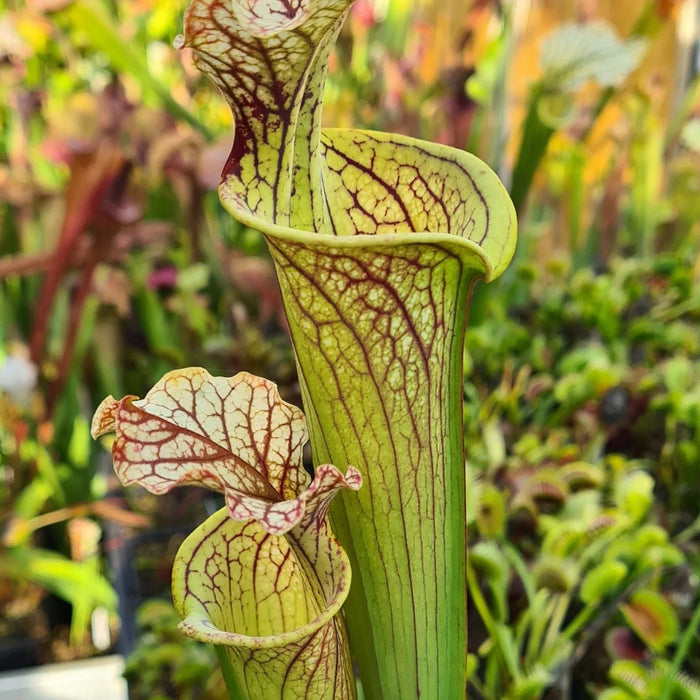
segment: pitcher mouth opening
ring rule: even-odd
[[[315,617],[299,627],[274,634],[261,635],[241,634],[223,629],[210,617],[185,611],[185,615],[178,627],[185,636],[200,641],[225,646],[254,649],[273,649],[299,642],[314,634],[331,621],[341,610],[349,594],[351,579],[351,566],[346,552],[338,545],[338,566],[342,573],[341,578],[327,602],[326,607]],[[176,568],[173,572],[173,581],[176,581]]]
[[[220,199],[225,209],[244,225],[259,231],[269,238],[290,241],[316,248],[320,246],[341,250],[363,247],[387,247],[422,244],[435,245],[449,250],[487,281],[497,278],[509,263],[515,248],[515,212],[504,197],[505,191],[496,174],[477,158],[465,152],[413,138],[355,129],[323,129],[329,144],[335,139],[344,148],[357,148],[357,160],[380,159],[391,166],[390,159],[374,150],[392,149],[396,156],[396,172],[406,169],[418,171],[423,166],[432,172],[431,190],[426,196],[426,212],[420,211],[420,198],[402,183],[391,184],[392,168],[384,165],[386,171],[376,178],[377,199],[386,209],[403,210],[405,221],[383,220],[376,210],[367,212],[367,220],[372,219],[375,231],[354,229],[350,222],[350,210],[346,205],[354,193],[345,188],[338,171],[331,169],[326,153],[317,154],[323,163],[323,197],[328,208],[328,218],[315,230],[307,223],[300,227],[285,221],[285,215],[275,222],[275,214],[260,216],[249,203],[247,187],[233,175],[226,176],[219,188]],[[436,193],[440,186],[446,189],[444,202]],[[419,226],[437,221],[435,228]],[[354,164],[347,167],[359,170],[363,165]],[[336,220],[340,220],[339,230],[334,230]],[[440,171],[443,167],[448,171],[443,176]]]

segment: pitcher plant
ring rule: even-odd
[[[463,698],[467,659],[466,498],[462,416],[462,356],[467,309],[475,282],[499,277],[513,256],[516,234],[515,210],[497,176],[477,158],[459,150],[403,136],[358,130],[321,128],[322,96],[330,50],[352,3],[348,0],[193,0],[187,11],[184,36],[176,43],[193,48],[198,67],[219,87],[234,113],[235,137],[218,192],[224,207],[240,222],[263,233],[274,259],[295,353],[316,474],[310,484],[301,466],[301,449],[307,436],[302,414],[279,398],[273,384],[242,373],[229,380],[212,377],[200,368],[167,374],[143,400],[106,398],[96,415],[92,434],[115,431],[114,463],[121,480],[161,493],[180,483],[199,483],[224,492],[227,507],[200,526],[181,547],[173,574],[173,592],[185,635],[224,647],[231,692],[250,698],[354,698],[353,658],[366,700]],[[331,533],[326,511],[335,493],[330,516],[342,548]]]

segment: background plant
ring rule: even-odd
[[[213,191],[228,144],[218,139],[231,129],[226,108],[183,55],[170,49],[183,8],[163,3],[63,3],[5,4],[1,35],[0,201],[0,355],[30,360],[38,376],[24,404],[6,391],[0,400],[3,542],[71,558],[67,522],[78,516],[104,523],[99,507],[111,490],[97,468],[86,427],[89,415],[103,395],[143,394],[163,372],[176,366],[201,364],[225,375],[244,368],[279,382],[285,399],[300,402],[269,263],[258,238],[222,214]],[[536,158],[519,158],[529,175],[519,216],[523,245],[518,264],[490,300],[476,292],[468,330],[465,391],[466,444],[474,483],[472,503],[502,504],[509,546],[474,520],[471,539],[506,551],[507,604],[504,624],[513,640],[525,595],[522,582],[548,571],[543,549],[550,529],[565,521],[571,499],[582,492],[619,517],[610,457],[619,455],[619,473],[642,472],[653,480],[653,498],[643,518],[626,536],[648,525],[664,529],[666,546],[682,554],[685,562],[646,571],[637,585],[662,594],[674,608],[680,632],[658,652],[635,642],[644,670],[632,693],[654,697],[656,677],[699,676],[697,632],[682,636],[697,605],[698,297],[698,80],[677,79],[676,100],[668,77],[680,73],[681,57],[662,65],[688,2],[618,5],[628,21],[613,17],[620,42],[646,40],[639,68],[616,86],[586,84],[550,95],[535,115],[549,119],[546,146]],[[516,3],[408,4],[359,2],[332,57],[326,103],[327,123],[403,132],[471,149],[505,176],[515,172],[530,106],[545,77],[539,47],[565,20],[603,19],[532,4],[528,21]],[[617,627],[625,644],[635,637],[621,610],[636,589],[630,581],[585,623],[573,641],[573,649],[590,649],[572,665],[553,656],[541,676],[560,689],[586,673],[593,698],[608,682],[620,688],[629,666],[613,667],[615,655],[597,643]],[[485,642],[474,677],[484,687],[513,688],[513,668],[524,678],[534,670],[505,666],[496,639],[483,629],[470,635]],[[560,625],[551,617],[550,649],[560,648],[560,634],[585,607],[578,590],[587,565],[575,549],[568,611]],[[4,630],[12,618],[7,606],[23,599],[45,597],[33,584],[4,581]],[[145,496],[132,494],[129,503],[159,525],[170,517]],[[492,593],[488,570],[473,565],[474,578],[490,606]],[[15,525],[57,512],[17,540]],[[595,480],[571,485],[571,462]],[[79,182],[92,201],[69,194]],[[51,255],[63,239],[68,260]],[[42,290],[51,274],[58,281],[52,294]],[[41,335],[33,329],[41,315],[47,319]],[[519,632],[527,649],[528,622]],[[596,643],[582,644],[590,628]]]

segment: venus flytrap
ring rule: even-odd
[[[466,516],[462,418],[462,348],[468,301],[476,280],[497,278],[507,266],[515,247],[515,214],[507,194],[492,170],[465,152],[405,137],[355,130],[320,129],[321,99],[330,49],[351,4],[351,0],[233,0],[194,0],[188,9],[181,44],[193,48],[198,66],[221,90],[233,111],[236,133],[219,192],[222,203],[236,219],[264,234],[275,262],[296,355],[315,463],[333,463],[348,469],[344,480],[333,467],[319,467],[316,480],[332,469],[334,488],[355,489],[361,472],[365,487],[334,505],[333,520],[356,574],[349,594],[347,624],[366,699],[457,698],[464,695],[466,668]],[[242,517],[258,518],[262,528],[302,516],[314,499],[294,489],[287,495],[271,482],[277,501],[259,475],[244,486],[259,499],[241,503],[240,486],[231,486],[227,474],[235,459],[182,478],[177,462],[184,459],[191,469],[202,457],[189,436],[173,444],[171,465],[158,471],[158,478],[174,470],[169,486],[182,479],[203,482],[225,491],[229,515],[201,527],[185,545],[174,574],[174,590],[188,633],[196,628],[203,639],[210,623],[227,629],[208,638],[217,643],[239,636],[237,619],[222,617],[189,593],[212,558],[194,553],[200,540],[225,563],[218,527],[240,530]],[[113,428],[142,442],[143,424],[124,418],[139,403],[110,401],[99,414]],[[326,524],[313,531],[323,551],[334,550],[307,579],[316,586],[345,554],[326,541]],[[293,608],[304,598],[276,601],[278,617],[312,618]],[[236,553],[229,573],[216,566],[217,575],[239,585],[244,559]],[[250,698],[286,697],[284,688],[261,696],[249,683]],[[259,620],[254,598],[244,593],[244,608]],[[324,656],[332,646],[322,646],[318,660],[324,670],[333,666]],[[289,526],[291,549],[307,551]],[[147,484],[151,471],[137,468],[138,480]],[[220,410],[218,402],[202,398],[207,411]],[[201,389],[191,390],[189,402],[198,403]],[[205,610],[214,622],[202,622]]]

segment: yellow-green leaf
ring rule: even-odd
[[[340,609],[347,596],[351,580],[348,558],[330,531],[326,516],[327,505],[336,490],[346,485],[337,481],[313,496],[305,518],[284,536],[270,535],[259,521],[239,522],[232,520],[223,509],[211,517],[185,540],[178,553],[173,572],[173,598],[183,621],[179,627],[186,636],[225,647],[239,684],[251,699],[300,698],[336,700],[355,697],[355,687],[345,630]]]
[[[358,471],[349,466],[344,476],[333,465],[319,465],[312,483],[302,466],[302,449],[308,437],[302,412],[281,400],[274,383],[242,372],[232,378],[214,378],[201,368],[189,368],[168,373],[142,400],[108,398],[100,405],[93,421],[93,437],[116,431],[112,449],[116,473],[125,484],[138,483],[154,493],[163,493],[180,484],[198,484],[224,492],[227,507],[209,518],[182,544],[173,569],[173,597],[183,620],[181,630],[190,637],[226,647],[238,684],[250,698],[354,698],[355,689],[347,641],[340,609],[349,591],[351,571],[348,558],[330,530],[326,514],[332,497],[341,489],[358,490],[362,481]]]
[[[367,699],[459,697],[463,692],[466,667],[466,520],[462,416],[462,350],[467,303],[477,279],[492,280],[503,272],[515,251],[515,209],[495,174],[477,158],[460,151],[401,136],[353,130],[320,129],[321,100],[329,52],[351,1],[347,0],[277,0],[248,4],[193,0],[185,22],[185,44],[194,49],[198,66],[221,88],[233,111],[236,133],[219,192],[225,208],[242,223],[264,233],[274,258],[297,358],[315,461],[358,466],[367,485],[356,497],[334,505],[334,524],[359,572],[349,598],[348,624]]]

